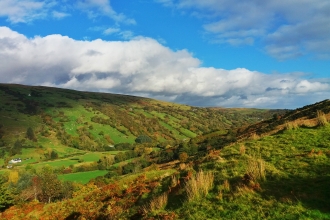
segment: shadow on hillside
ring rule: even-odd
[[[278,201],[285,202],[301,202],[306,208],[321,210],[319,211],[330,213],[330,203],[329,205],[330,197],[330,166],[326,165],[317,169],[319,174],[314,176],[301,176],[297,175],[286,178],[281,178],[274,180],[268,180],[261,184],[262,191],[261,195],[267,198],[275,197]]]

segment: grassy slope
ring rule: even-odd
[[[203,164],[201,169],[208,170],[212,170],[215,174],[215,186],[213,191],[205,198],[200,201],[186,203],[181,207],[176,210],[179,215],[186,219],[280,219],[330,219],[330,207],[327,205],[330,197],[330,176],[329,172],[330,166],[330,144],[329,140],[330,126],[315,128],[301,128],[294,130],[290,130],[277,134],[256,140],[252,140],[231,146],[226,147],[221,151],[220,158],[215,161],[210,161]],[[250,160],[261,160],[265,162],[265,180],[257,180],[248,187],[242,185],[242,180],[248,169]],[[230,189],[226,191],[224,184],[225,180],[229,181]],[[243,155],[242,146],[245,146],[245,152]],[[258,182],[261,186],[254,185]]]
[[[203,120],[208,122],[208,118],[215,120],[219,117],[233,117],[229,110],[214,110],[203,108],[197,108],[192,111],[192,107],[142,98],[116,95],[108,94],[88,93],[44,87],[31,87],[16,85],[10,85],[2,84],[0,108],[1,112],[2,122],[6,129],[5,138],[9,140],[14,139],[17,135],[22,136],[29,126],[35,128],[44,124],[39,115],[42,113],[49,114],[55,122],[62,122],[67,133],[73,136],[77,136],[77,128],[87,123],[88,126],[92,125],[94,128],[92,133],[95,138],[100,131],[108,132],[116,140],[115,143],[126,142],[133,142],[136,136],[128,133],[128,139],[118,131],[118,124],[126,124],[119,119],[119,114],[124,114],[123,116],[133,120],[141,119],[139,114],[142,114],[151,119],[161,120],[166,129],[176,132],[177,130],[184,129],[180,123],[183,118],[187,120],[196,119],[192,123],[199,127],[208,126],[208,124],[201,124]],[[91,122],[92,117],[96,116],[106,119],[112,119],[108,115],[116,117],[111,126],[97,123]],[[247,110],[241,110],[243,116],[239,120],[244,124],[249,120],[248,113],[260,113],[260,117],[266,110],[255,110],[255,111]],[[38,109],[38,113],[30,115],[24,112],[27,102],[34,102]],[[37,91],[38,96],[28,96],[32,91]],[[190,130],[189,136],[196,134]],[[238,112],[235,108],[232,112]],[[134,127],[133,129],[137,130],[140,128]],[[80,122],[76,121],[81,118]],[[164,121],[167,116],[166,123]]]
[[[263,117],[268,110],[240,110],[240,114],[236,114],[237,110],[221,109],[194,108],[189,106],[130,96],[99,93],[81,92],[70,90],[45,87],[35,87],[19,85],[0,84],[0,118],[4,133],[0,143],[0,148],[9,150],[14,144],[16,140],[24,140],[23,146],[29,145],[33,148],[23,148],[22,154],[16,155],[11,157],[32,158],[29,162],[40,162],[46,159],[44,155],[52,151],[57,152],[60,158],[69,157],[78,153],[82,153],[86,150],[98,150],[109,144],[126,143],[133,143],[138,135],[145,134],[151,137],[156,142],[186,140],[215,130],[229,128],[232,124],[228,122],[227,117],[232,118],[235,114],[235,121],[237,125],[251,123],[251,114],[256,114]],[[26,132],[28,127],[32,127],[37,138],[37,142],[33,142],[26,139]],[[96,118],[108,120],[104,123],[96,122],[91,119]],[[4,158],[0,158],[0,165],[4,165]],[[80,149],[71,148],[78,143]],[[10,156],[6,152],[6,157]]]
[[[297,121],[288,123],[301,123],[293,129],[279,130],[284,125],[279,125],[279,128],[275,128],[276,134],[261,126],[251,127],[256,131],[266,131],[263,137],[253,136],[253,139],[245,139],[227,146],[219,151],[209,151],[207,156],[194,158],[186,169],[190,169],[209,171],[214,174],[214,185],[206,196],[196,200],[188,201],[183,189],[177,193],[171,192],[167,207],[150,211],[147,216],[158,218],[157,215],[173,213],[180,219],[330,219],[330,208],[328,204],[330,193],[329,187],[330,181],[330,146],[329,141],[330,125],[322,126],[315,126],[315,119],[311,119],[315,114],[309,108],[308,113],[299,118],[287,115],[287,120],[290,116]],[[180,175],[178,171],[172,169],[170,173],[166,170],[156,170],[144,173],[153,177],[157,177],[163,180],[171,174]],[[135,179],[140,173],[123,176],[113,181],[121,185]],[[162,191],[144,193],[142,197],[152,202],[151,194],[159,195]],[[168,190],[166,183],[159,181],[157,190]],[[330,102],[326,101],[325,107],[321,109],[327,111]],[[181,188],[185,188],[185,181],[181,178]],[[96,155],[84,156],[86,160],[91,159]],[[103,203],[108,201],[96,201],[101,208]],[[327,116],[329,122],[330,116],[329,112]],[[245,132],[250,132],[249,127]],[[221,135],[225,131],[219,131]],[[256,176],[261,173],[261,177]]]

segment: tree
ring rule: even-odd
[[[55,174],[53,169],[49,166],[44,166],[41,171],[38,175],[41,181],[40,185],[41,187],[41,194],[44,200],[50,203],[52,199],[57,198],[60,196],[61,192],[61,183],[59,179],[58,178],[57,174]]]
[[[10,150],[10,155],[12,156],[18,154],[22,153],[21,152],[21,150],[22,146],[21,141],[17,140],[16,141],[14,145]]]
[[[65,199],[69,199],[73,197],[74,187],[74,186],[73,182],[68,181],[64,181],[62,185],[62,191],[61,189],[62,193],[61,191],[62,196],[61,197]]]
[[[54,151],[51,151],[50,158],[53,159],[57,159],[58,157],[58,153]]]
[[[34,133],[33,129],[30,127],[27,129],[26,136],[29,140],[36,141],[37,141],[37,140]]]
[[[114,157],[111,155],[107,155],[109,156],[105,156],[98,161],[98,168],[101,169],[109,169],[111,166],[115,161]]]
[[[20,202],[23,202],[34,199],[35,197],[35,192],[32,184],[33,174],[29,173],[31,172],[20,172],[19,178],[16,184],[15,183],[16,193],[16,200]]]
[[[1,211],[7,208],[12,205],[13,205],[14,201],[13,196],[11,192],[8,188],[5,183],[5,181],[1,175],[0,178],[0,211]]]
[[[135,142],[138,143],[142,144],[143,143],[151,143],[152,141],[152,140],[149,136],[145,135],[141,135],[135,139]]]

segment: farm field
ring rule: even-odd
[[[101,170],[96,170],[94,171],[90,171],[74,173],[60,175],[58,176],[60,180],[65,181],[77,182],[78,183],[85,184],[89,182],[90,180],[95,178],[99,176],[103,176],[109,171]]]

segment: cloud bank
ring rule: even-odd
[[[172,7],[178,10],[187,12],[202,19],[204,23],[203,29],[211,36],[211,41],[217,43],[224,43],[238,46],[243,45],[262,44],[268,54],[280,60],[295,58],[310,53],[314,53],[315,57],[319,57],[323,59],[330,59],[330,0],[293,0],[287,1],[269,0],[265,1],[255,0],[244,1],[238,0],[168,0],[154,0],[166,6]]]
[[[0,78],[2,83],[18,83],[32,85],[41,85],[83,90],[139,95],[144,96],[198,106],[250,107],[269,108],[294,108],[330,97],[330,84],[329,79],[304,79],[303,73],[267,74],[240,68],[229,70],[206,67],[201,67],[201,61],[194,57],[187,50],[180,50],[174,51],[151,38],[140,37],[125,41],[106,41],[98,39],[91,41],[80,41],[61,35],[52,35],[41,37],[28,38],[6,27],[0,27]]]

